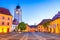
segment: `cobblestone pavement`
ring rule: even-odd
[[[57,34],[53,34],[41,32],[28,32],[24,33],[26,32],[22,33],[10,32],[12,33],[4,34],[0,34],[0,40],[60,40],[60,35]]]

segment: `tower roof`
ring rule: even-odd
[[[17,4],[16,9],[19,9],[21,7],[18,5]]]
[[[13,23],[13,24],[18,25],[18,23],[17,19],[14,18]]]

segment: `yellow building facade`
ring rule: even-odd
[[[30,28],[28,24],[26,24],[26,27],[25,32],[29,32],[30,30]]]
[[[27,23],[26,28],[27,29],[23,31],[28,32],[34,32],[38,29],[34,27],[30,27]]]
[[[46,28],[43,27],[43,25],[38,25],[37,28],[39,32],[46,32]]]
[[[51,33],[60,33],[60,18],[58,18],[54,20],[50,23],[49,27],[50,26],[49,28]]]
[[[9,13],[7,9],[3,8],[0,8],[0,33],[4,33],[11,32],[12,26],[12,17]],[[6,11],[3,11],[4,10]]]

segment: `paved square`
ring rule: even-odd
[[[25,32],[21,33],[11,32],[12,33],[4,34],[0,34],[0,40],[60,40],[60,35],[53,34],[40,32]]]

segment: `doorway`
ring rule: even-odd
[[[7,28],[7,32],[9,32],[9,28]]]

